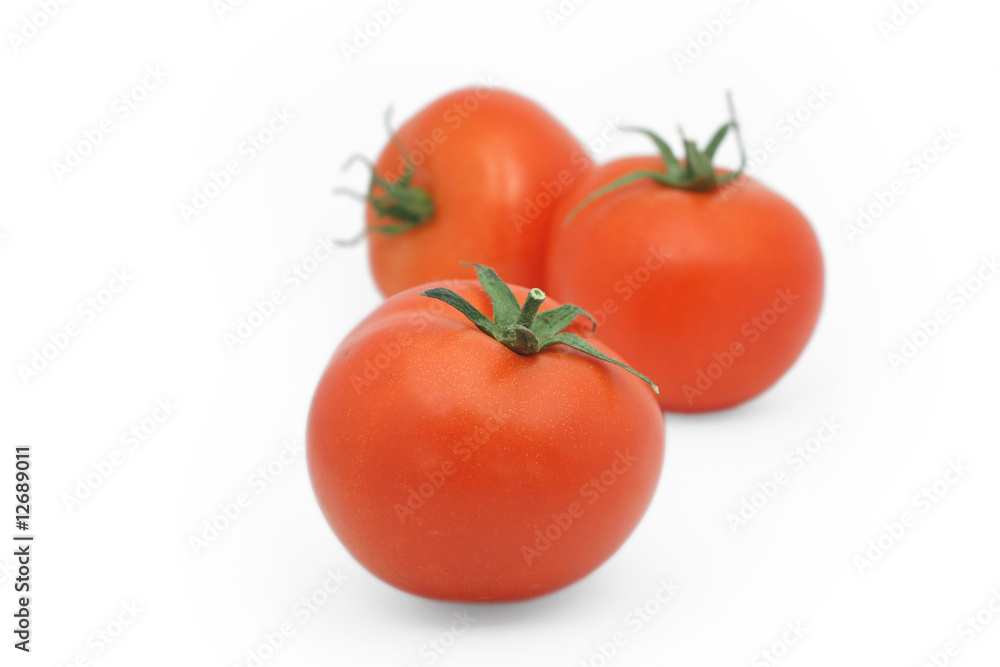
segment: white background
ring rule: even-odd
[[[13,651],[12,547],[1,547],[3,664],[243,665],[284,622],[294,630],[275,653],[264,648],[265,665],[602,665],[598,646],[622,632],[626,640],[607,665],[770,665],[759,652],[782,640],[789,621],[807,629],[780,661],[784,666],[921,665],[953,639],[959,652],[947,664],[984,667],[1000,661],[1000,613],[968,642],[961,624],[1000,593],[1000,455],[997,450],[999,280],[992,280],[959,309],[956,294],[1000,248],[995,197],[1000,55],[995,34],[1000,5],[983,1],[906,3],[913,15],[888,36],[878,27],[894,10],[890,0],[815,3],[769,0],[710,3],[590,0],[552,26],[556,2],[404,0],[389,24],[348,63],[341,47],[387,2],[249,1],[221,14],[211,0],[153,3],[101,0],[66,3],[44,22],[32,0],[8,0],[0,13],[0,268],[3,543],[13,534],[13,445],[33,446],[33,652]],[[806,212],[819,234],[827,264],[827,294],[818,330],[798,364],[772,391],[739,409],[697,416],[667,416],[667,461],[655,502],[632,538],[606,565],[573,587],[531,602],[489,606],[445,604],[403,594],[369,575],[340,546],[315,505],[301,451],[306,413],[315,383],[339,339],[379,302],[363,248],[339,251],[296,288],[282,278],[327,238],[352,236],[362,225],[360,204],[331,194],[334,185],[366,186],[363,170],[341,173],[340,166],[355,151],[375,156],[385,142],[381,114],[391,102],[402,120],[442,93],[486,78],[541,102],[585,142],[596,139],[609,120],[655,127],[676,141],[675,124],[703,142],[726,118],[724,90],[732,89],[749,147],[778,146],[755,174]],[[185,221],[178,209],[234,158],[242,169],[201,214]],[[276,288],[286,299],[246,342],[231,351],[223,338]],[[791,478],[737,531],[726,518],[780,469]],[[948,319],[911,360],[894,370],[887,357],[940,309]],[[189,540],[244,492],[252,503],[197,556]],[[898,178],[906,189],[853,243],[844,228]],[[843,424],[815,458],[795,471],[785,456],[817,434],[824,418]],[[81,328],[38,374],[25,379],[19,369],[71,322]],[[179,406],[134,452],[119,439],[152,415],[159,398]],[[276,108],[295,118],[249,162],[240,145],[268,124]],[[67,175],[54,167],[107,117],[113,130]],[[124,453],[110,476],[72,509],[65,501],[116,449]],[[626,617],[671,578],[682,589],[638,627]],[[913,498],[945,474],[951,461],[969,469],[925,511]],[[906,170],[948,127],[959,137],[914,181]],[[124,269],[131,278],[95,318],[78,309]],[[651,151],[643,139],[625,135],[608,143],[598,159]],[[148,66],[165,74],[127,114],[116,99],[142,85]],[[294,442],[274,481],[260,486],[252,476],[280,456],[284,442]],[[142,611],[109,646],[96,633],[117,631],[116,620],[131,603]],[[908,511],[917,521],[895,540],[881,534]],[[870,568],[857,561],[879,537],[888,548]],[[450,636],[453,614],[467,612],[475,621],[461,637]],[[683,67],[674,58],[698,38],[707,46]],[[347,578],[331,596],[320,592],[330,570]],[[726,8],[733,18],[716,37],[705,28]],[[325,602],[307,617],[296,604],[313,594]],[[778,123],[796,111],[803,120],[792,133]],[[806,108],[815,86],[831,96]],[[721,162],[734,165],[736,151],[728,144]],[[437,654],[429,642],[452,644]]]

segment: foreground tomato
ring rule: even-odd
[[[595,170],[559,211],[549,250],[545,289],[560,299],[576,303],[594,315],[601,327],[601,338],[659,382],[659,402],[666,411],[695,412],[731,407],[754,397],[772,385],[788,370],[808,342],[819,315],[823,291],[823,262],[816,235],[806,218],[788,201],[751,178],[714,169],[711,158],[733,122],[723,127],[703,152],[685,140],[687,159],[682,166],[659,137],[643,130],[660,146],[661,156],[620,159]]]
[[[413,286],[460,276],[460,261],[469,260],[492,266],[514,284],[536,285],[541,283],[545,248],[555,206],[571,185],[591,168],[592,162],[582,145],[550,114],[530,100],[504,90],[483,87],[456,91],[433,102],[401,126],[376,162],[367,200],[366,220],[371,266],[377,286],[386,297]]]
[[[663,417],[644,378],[608,356],[612,352],[589,336],[590,327],[569,324],[582,313],[577,307],[547,302],[536,312],[545,295],[538,290],[509,289],[489,268],[478,266],[481,284],[468,280],[452,281],[449,289],[408,290],[389,299],[346,337],[333,357],[316,390],[308,420],[307,457],[312,484],[326,519],[349,552],[372,573],[400,589],[432,598],[471,601],[523,599],[550,592],[580,579],[609,558],[632,532],[649,504],[662,467]]]

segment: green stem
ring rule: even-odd
[[[529,291],[516,323],[530,329],[533,325],[540,306],[544,301],[546,297],[545,293],[541,290],[537,288],[533,288]]]
[[[364,156],[356,155],[351,157],[344,166],[345,171],[356,162],[361,162],[369,168],[371,175],[368,191],[364,194],[356,193],[345,188],[337,188],[334,192],[356,197],[370,204],[377,217],[390,219],[387,224],[366,227],[362,234],[354,239],[339,241],[337,245],[352,245],[363,240],[367,233],[378,233],[388,235],[397,235],[407,232],[431,219],[434,215],[435,209],[433,200],[425,190],[411,184],[415,169],[406,150],[393,130],[391,120],[392,106],[386,112],[385,123],[392,144],[402,156],[404,167],[397,180],[392,181],[378,174],[374,164]]]
[[[437,287],[419,292],[423,296],[437,299],[457,309],[483,332],[516,353],[525,356],[536,354],[551,346],[562,344],[601,360],[621,367],[649,384],[658,395],[659,389],[650,379],[621,362],[606,355],[578,335],[562,331],[579,316],[587,317],[596,326],[592,317],[576,305],[566,304],[540,314],[539,309],[546,297],[545,293],[537,288],[530,289],[523,305],[519,304],[511,290],[490,267],[474,264],[482,287],[490,297],[493,305],[493,320],[487,317],[464,298],[449,289]]]
[[[635,127],[625,127],[621,129],[643,134],[650,138],[657,147],[665,167],[664,171],[642,170],[628,173],[594,191],[579,203],[565,218],[562,225],[566,225],[584,208],[597,199],[639,180],[648,179],[665,186],[692,192],[709,192],[741,176],[746,166],[747,158],[731,95],[727,92],[727,102],[731,119],[715,133],[704,149],[699,149],[696,144],[685,136],[683,130],[679,130],[685,149],[685,161],[681,164],[665,140],[651,130]],[[718,148],[731,129],[734,134],[740,154],[740,164],[737,170],[721,176],[717,175],[713,160]]]

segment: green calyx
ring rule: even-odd
[[[643,134],[650,138],[657,147],[665,167],[664,171],[641,170],[627,174],[593,192],[576,206],[566,218],[563,224],[567,224],[581,210],[598,198],[639,180],[648,179],[665,186],[695,192],[708,192],[740,177],[743,173],[747,159],[731,95],[727,93],[730,121],[721,127],[702,150],[685,136],[683,130],[679,128],[685,151],[685,159],[683,164],[679,161],[670,147],[659,135],[648,129],[627,126],[622,129]],[[742,160],[737,170],[721,176],[716,174],[714,163],[715,153],[731,129],[734,133]]]
[[[596,323],[592,316],[578,306],[568,304],[540,313],[539,309],[546,297],[542,290],[535,288],[530,290],[523,305],[519,303],[507,284],[489,267],[474,263],[480,283],[491,299],[493,307],[493,320],[487,317],[465,299],[453,291],[446,288],[433,288],[419,292],[422,296],[437,299],[457,309],[483,332],[516,353],[527,356],[538,353],[551,346],[562,344],[606,362],[619,366],[648,383],[658,395],[658,387],[647,377],[624,364],[606,355],[582,338],[574,334],[562,331],[579,316],[588,317],[596,330]]]
[[[397,235],[407,232],[431,219],[434,214],[434,203],[426,191],[411,184],[415,171],[415,167],[410,160],[409,153],[401,143],[393,130],[391,120],[392,108],[388,107],[385,117],[385,124],[391,140],[402,156],[403,169],[395,181],[379,176],[376,172],[375,165],[366,157],[359,155],[352,156],[344,166],[344,170],[349,169],[354,163],[359,162],[366,165],[372,174],[367,193],[361,194],[347,188],[335,188],[334,193],[352,196],[371,205],[378,218],[387,218],[391,221],[386,225],[368,226],[355,238],[336,242],[342,246],[351,246],[363,240],[368,233],[378,233],[388,235]]]

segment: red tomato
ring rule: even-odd
[[[753,179],[744,176],[730,183],[704,191],[688,191],[643,178],[611,191],[579,208],[566,224],[556,221],[547,261],[546,289],[559,298],[579,305],[597,318],[602,339],[658,382],[660,406],[669,411],[696,412],[732,407],[758,395],[778,380],[801,354],[817,322],[823,295],[823,262],[817,238],[807,219],[791,203]],[[632,157],[599,167],[561,206],[558,217],[564,220],[587,195],[633,171],[666,172],[661,157]]]
[[[344,338],[319,382],[308,419],[307,458],[312,484],[325,517],[348,551],[375,576],[403,590],[433,598],[470,601],[523,599],[550,592],[582,578],[611,556],[632,532],[652,499],[663,460],[663,420],[649,385],[622,369],[564,346],[552,347],[527,357],[514,352],[481,331],[453,307],[425,297],[415,287],[390,298]],[[490,298],[478,283],[462,279],[447,285],[488,317],[493,313]],[[537,317],[544,320],[558,304],[546,301]],[[528,291],[515,286],[514,295],[523,302]],[[570,327],[587,339],[590,327]],[[612,354],[602,343],[588,339],[596,348]]]
[[[456,91],[436,100],[402,125],[376,162],[375,174],[396,186],[392,193],[377,183],[370,194],[381,199],[378,206],[369,200],[366,213],[371,266],[377,286],[386,297],[414,285],[464,276],[460,262],[467,261],[490,265],[514,284],[539,285],[542,279],[545,246],[555,205],[572,184],[593,166],[583,146],[554,118],[536,103],[510,92],[482,87]],[[407,169],[412,169],[411,179],[406,179]]]

